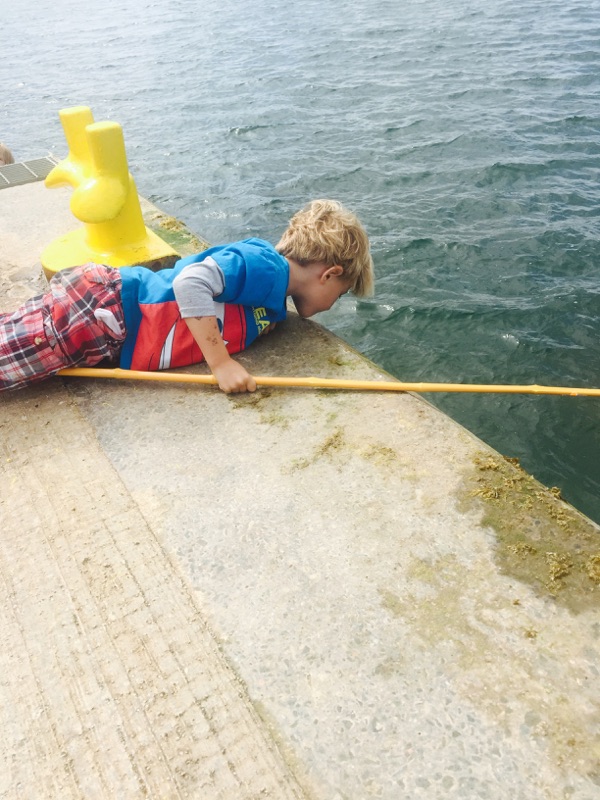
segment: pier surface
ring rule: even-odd
[[[593,800],[600,797],[600,529],[545,488],[417,395],[275,389],[229,398],[211,387],[58,378],[32,389],[0,395],[0,798],[82,798],[307,798],[321,800],[472,798],[528,800]],[[9,310],[44,286],[38,256],[49,241],[79,225],[69,210],[70,191],[33,183],[0,190],[0,310]],[[380,380],[388,376],[321,327],[294,317],[238,357],[256,375],[312,375]],[[193,250],[198,244],[146,202],[146,219]]]

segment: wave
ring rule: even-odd
[[[229,128],[228,133],[235,136],[242,136],[249,133],[253,133],[257,131],[264,130],[268,130],[272,128],[272,125],[262,124],[252,124],[254,125],[238,126]]]

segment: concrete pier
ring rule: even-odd
[[[0,398],[0,798],[36,798],[311,798],[317,800],[472,798],[530,800],[593,800],[600,797],[600,528],[418,396],[283,389],[229,397],[212,388],[64,378]],[[0,310],[8,310],[43,286],[38,256],[48,241],[78,225],[68,210],[69,192],[34,183],[0,190]],[[319,325],[293,317],[238,358],[255,374],[385,379],[381,371]],[[203,246],[146,202],[146,220],[183,250]]]

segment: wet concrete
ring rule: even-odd
[[[600,549],[599,528],[418,396],[275,389],[229,398],[212,388],[59,378],[51,384],[0,399],[2,572],[5,595],[2,635],[3,744],[2,797],[139,797],[170,797],[455,798],[592,799],[600,795],[599,681],[600,587],[593,566]],[[49,239],[76,224],[67,209],[68,192],[50,192],[37,184],[0,191],[2,308],[39,282],[39,252]],[[381,379],[382,372],[324,329],[293,317],[239,358],[255,374]],[[202,684],[205,664],[214,680]]]

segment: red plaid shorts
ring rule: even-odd
[[[105,359],[116,360],[126,334],[121,298],[121,276],[117,269],[91,263],[59,272],[50,281],[48,291],[29,300],[13,313],[0,314],[0,391],[17,388],[45,379],[64,367],[77,366],[92,366]]]

